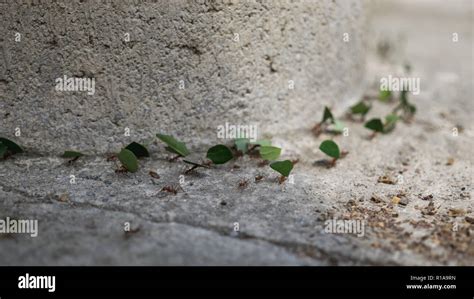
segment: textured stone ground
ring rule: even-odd
[[[187,167],[180,163],[169,163],[161,145],[152,145],[152,157],[142,161],[137,174],[115,174],[115,162],[106,160],[106,156],[91,156],[78,160],[74,166],[68,166],[63,159],[30,154],[20,155],[2,162],[0,170],[0,218],[10,217],[39,219],[40,232],[37,238],[15,235],[0,235],[0,265],[118,265],[438,265],[474,265],[473,226],[465,218],[474,216],[472,169],[473,127],[472,11],[420,6],[414,10],[388,5],[375,14],[372,36],[388,41],[389,46],[383,58],[374,52],[369,59],[369,78],[374,79],[387,74],[399,72],[398,66],[408,61],[412,67],[412,75],[421,77],[422,94],[411,98],[419,110],[412,124],[399,123],[393,133],[367,140],[368,133],[360,123],[345,120],[351,132],[347,137],[339,136],[334,139],[350,154],[331,169],[321,168],[314,162],[324,158],[317,148],[324,136],[315,139],[308,130],[316,119],[307,119],[308,129],[293,132],[289,135],[274,136],[274,143],[285,147],[284,157],[301,159],[294,169],[294,184],[278,185],[275,174],[267,167],[258,167],[258,160],[247,157],[241,158],[230,164],[185,175],[182,189],[175,195],[160,191],[165,185],[178,185],[180,176]],[[348,234],[324,234],[324,219],[344,219],[364,219],[366,223],[365,235],[361,238]],[[375,103],[369,117],[384,115],[394,104]],[[124,234],[123,223],[129,221],[138,232]],[[385,175],[392,178],[396,184],[377,183],[378,178]],[[459,43],[451,43],[452,32],[460,32]],[[238,188],[242,178],[250,180],[247,188]],[[151,170],[157,171],[161,179],[153,179],[147,173]],[[391,203],[394,195],[401,196],[402,204]],[[264,175],[264,181],[255,183],[253,178],[260,174]],[[453,127],[463,128],[457,137],[452,134]],[[71,173],[76,176],[76,185],[69,182]],[[239,222],[240,232],[234,232],[234,222]],[[333,107],[342,116],[344,107]],[[400,33],[405,42],[399,42]]]

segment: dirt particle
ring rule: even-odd
[[[394,185],[395,183],[395,182],[391,177],[387,176],[380,176],[377,181],[379,183],[390,184]]]
[[[69,197],[67,193],[63,193],[65,194],[60,194],[62,195],[58,196],[57,200],[61,202],[69,202]]]
[[[376,195],[372,195],[372,197],[370,199],[371,201],[377,203],[381,203],[383,201],[380,197]]]
[[[451,158],[451,157],[447,159],[446,165],[449,166],[453,165],[455,160],[453,159],[455,158]]]
[[[450,217],[454,217],[463,216],[465,213],[466,212],[462,209],[451,208],[448,213],[448,214]]]
[[[393,196],[391,202],[394,204],[399,204],[399,203],[401,199],[402,198],[396,197],[398,196]]]

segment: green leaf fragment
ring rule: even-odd
[[[278,159],[281,153],[281,148],[276,147],[272,146],[261,146],[259,152],[262,159],[270,161],[273,161]]]
[[[280,161],[274,162],[270,164],[270,167],[281,174],[283,176],[288,177],[290,173],[293,168],[293,163],[289,160],[283,160],[285,161]]]
[[[364,115],[368,113],[368,112],[371,108],[372,107],[366,104],[362,101],[358,102],[360,103],[355,104],[355,105],[350,107],[351,113],[354,114],[359,114]]]
[[[134,142],[133,142],[126,146],[125,148],[133,152],[136,157],[138,158],[145,157],[149,157],[150,155],[147,149],[144,145]]]
[[[319,148],[322,152],[331,157],[337,159],[340,157],[340,151],[338,146],[334,141],[330,140],[326,140],[321,143]]]
[[[340,134],[344,131],[345,126],[344,123],[338,120],[335,120],[334,123],[334,125],[329,128],[332,132]]]
[[[186,147],[185,143],[181,142],[177,140],[172,136],[160,134],[156,134],[157,137],[162,141],[168,145],[165,149],[171,152],[179,155],[184,157],[188,155],[190,153]]]
[[[381,132],[381,134],[384,130],[384,127],[382,122],[380,119],[376,118],[374,118],[365,123],[365,127],[376,132]]]
[[[13,154],[22,153],[23,151],[23,150],[19,145],[12,141],[8,139],[0,137],[0,143],[1,143],[7,147],[8,151],[12,153]]]
[[[220,144],[210,148],[207,152],[207,156],[206,157],[211,160],[214,164],[223,164],[227,162],[233,158],[233,155],[231,151],[227,146]]]
[[[138,169],[138,162],[137,158],[132,151],[129,150],[124,148],[125,149],[122,149],[118,156],[118,158],[125,168],[132,173],[137,171]]]
[[[85,155],[81,153],[76,151],[65,151],[63,155],[60,157],[67,158],[77,158]]]
[[[249,139],[247,138],[239,138],[234,140],[235,147],[237,150],[238,151],[242,152],[243,154],[247,153],[248,148],[247,146],[249,143]]]
[[[390,113],[392,114],[388,114],[385,118],[384,133],[387,133],[391,131],[395,128],[396,122],[397,122],[399,118],[396,114]]]
[[[254,145],[267,146],[271,146],[271,140],[263,139],[262,140],[258,140],[254,142],[250,142],[250,144]]]
[[[334,118],[333,115],[330,110],[327,106],[325,106],[323,116],[323,118],[321,122],[322,123],[326,122],[327,119],[331,120],[331,122],[334,122]]]
[[[0,143],[0,158],[4,158],[5,155],[7,150],[7,146],[2,143]]]
[[[391,91],[389,90],[380,90],[379,95],[379,100],[383,102],[387,102],[391,97]]]

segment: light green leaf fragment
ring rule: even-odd
[[[271,140],[265,139],[261,139],[263,140],[258,140],[254,142],[250,142],[250,144],[254,145],[267,146],[271,146]]]
[[[168,145],[165,149],[171,152],[179,155],[184,157],[188,155],[190,153],[187,148],[185,144],[185,143],[179,141],[174,138],[173,136],[161,134],[156,134],[157,137],[162,141]]]
[[[247,147],[249,143],[249,139],[247,138],[239,138],[234,140],[235,147],[239,152],[240,150],[243,154],[247,153],[248,147]]]
[[[390,113],[392,114],[388,114],[385,118],[384,133],[387,133],[391,131],[395,128],[396,123],[399,119],[399,118],[396,114]]]
[[[379,100],[383,102],[387,102],[391,97],[391,91],[389,90],[380,90],[379,96]]]
[[[331,128],[330,126],[330,130],[336,133],[337,133],[341,134],[344,130],[345,126],[344,123],[338,120],[336,120],[335,119],[334,124]]]
[[[278,159],[281,153],[281,148],[276,147],[272,146],[261,146],[259,150],[260,155],[262,159],[270,161],[273,161]]]

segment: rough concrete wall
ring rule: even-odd
[[[323,1],[198,1],[37,1],[4,2],[0,4],[1,33],[0,96],[0,135],[10,137],[31,149],[42,152],[59,152],[68,148],[98,152],[115,151],[127,142],[151,137],[159,131],[174,134],[194,144],[212,142],[216,137],[216,126],[226,124],[258,124],[259,134],[288,131],[310,126],[319,117],[322,106],[350,99],[358,95],[363,79],[363,56],[364,4],[359,0]],[[84,92],[59,92],[55,90],[55,79],[65,76],[95,78],[95,95],[88,95]],[[125,127],[131,128],[131,137],[124,136]],[[350,42],[343,42],[343,33],[349,33]],[[14,137],[15,128],[21,128],[21,137]],[[17,31],[21,36],[21,41],[15,41]],[[184,80],[184,89],[180,89],[180,80]],[[290,89],[290,80],[294,81],[294,89]],[[131,41],[124,41],[128,32]]]

